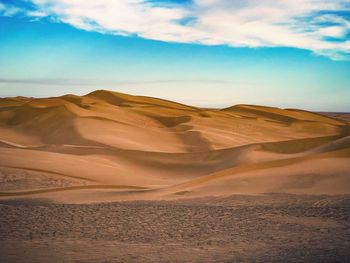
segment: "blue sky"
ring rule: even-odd
[[[241,103],[255,104],[329,111],[350,111],[350,1],[294,0],[275,1],[269,0],[226,1],[222,0],[98,0],[36,0],[30,1],[0,0],[0,97],[21,95],[41,97],[61,95],[68,93],[83,94],[96,89],[107,89],[134,94],[154,96],[200,106],[221,107]]]

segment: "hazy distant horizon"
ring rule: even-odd
[[[296,106],[290,105],[292,106],[286,106],[282,104],[278,105],[277,104],[259,103],[250,103],[249,101],[243,102],[231,102],[233,103],[228,102],[224,104],[217,104],[204,101],[197,101],[199,102],[183,99],[179,99],[177,100],[170,97],[165,96],[161,97],[150,94],[144,93],[145,94],[129,91],[123,91],[122,89],[114,88],[116,89],[110,88],[84,88],[79,91],[74,93],[75,92],[59,93],[55,93],[44,95],[30,95],[33,93],[28,93],[28,95],[22,94],[18,94],[8,95],[2,96],[0,93],[0,98],[11,97],[20,97],[20,96],[36,98],[40,98],[57,97],[69,94],[73,94],[79,96],[83,96],[88,94],[91,92],[98,90],[106,90],[123,93],[136,96],[141,96],[152,97],[171,101],[191,106],[207,108],[220,109],[241,104],[248,105],[257,105],[262,106],[275,107],[289,109],[298,109],[307,110],[315,112],[321,112],[348,113],[350,112],[350,110],[333,110],[315,109],[304,107]],[[71,89],[68,87],[69,91]]]

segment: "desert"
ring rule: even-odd
[[[68,95],[47,98],[9,97],[0,99],[0,238],[1,262],[45,262],[273,262],[345,262],[350,260],[348,248],[350,244],[350,124],[345,114],[318,113],[303,110],[251,105],[238,105],[221,109],[195,107],[157,98],[131,95],[105,90],[98,90],[82,96]]]
[[[350,261],[350,0],[44,0],[0,0],[0,263],[95,262],[145,263],[341,263]]]

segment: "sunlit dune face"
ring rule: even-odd
[[[2,195],[42,195],[55,199],[77,202],[92,201],[85,193],[98,192],[98,200],[126,198],[131,199],[140,198],[153,199],[178,197],[178,192],[186,193],[180,197],[272,192],[332,194],[348,192],[349,150],[348,123],[342,119],[333,118],[311,112],[249,105],[239,105],[223,109],[203,109],[154,98],[135,96],[107,91],[96,91],[85,96],[69,95],[45,99],[2,99],[0,103],[1,131],[0,165],[5,168],[4,173],[20,178],[25,184],[16,185],[16,180],[2,185]],[[67,195],[61,195],[57,192],[67,191]],[[119,193],[131,192],[127,196]],[[110,190],[117,194],[110,195]]]

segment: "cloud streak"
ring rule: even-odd
[[[118,35],[137,36],[142,38],[169,42],[190,43],[196,43],[206,45],[226,45],[234,47],[248,47],[252,48],[265,47],[291,47],[309,50],[318,55],[322,55],[337,59],[350,59],[350,0],[231,0],[138,0],[30,0],[32,10],[23,11],[27,16],[50,17],[57,21],[69,24],[80,29]],[[0,12],[9,16],[17,14],[25,8],[18,6],[0,6]]]

